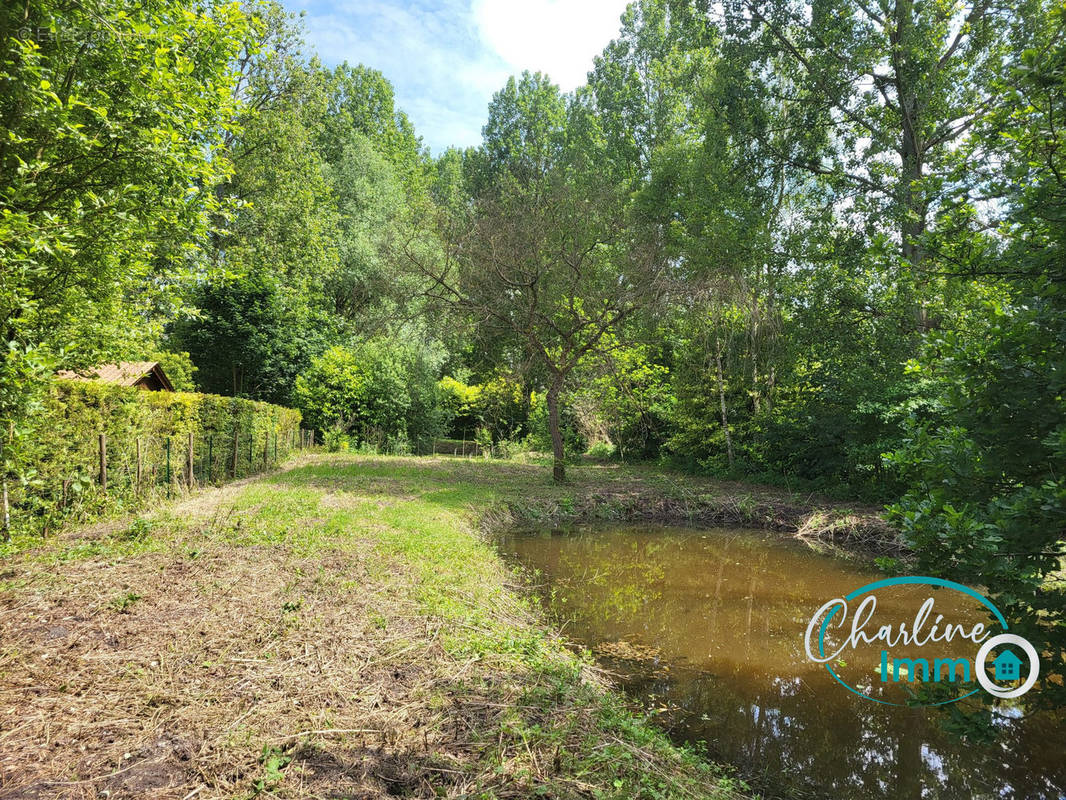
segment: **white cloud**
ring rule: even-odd
[[[473,14],[480,34],[485,43],[516,71],[527,70],[544,72],[564,90],[570,90],[584,83],[594,57],[618,34],[620,17],[629,0],[477,0],[473,0]]]
[[[418,134],[437,154],[447,145],[478,145],[491,95],[502,87],[509,75],[526,69],[545,72],[566,91],[583,83],[594,57],[617,33],[626,0],[283,0],[291,11],[304,11],[308,42],[329,66],[345,61],[377,68],[394,84],[398,106],[409,114]]]

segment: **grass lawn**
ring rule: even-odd
[[[603,466],[573,467],[569,486],[553,487],[545,467],[478,460],[315,455],[292,462],[281,473],[198,493],[141,516],[81,528],[11,554],[0,563],[0,797],[332,798],[419,797],[732,797],[744,792],[723,770],[671,745],[552,632],[478,528],[524,519],[582,516],[732,515],[773,525],[803,506],[799,498],[727,484],[691,483],[658,472]],[[819,511],[840,520],[854,511]]]

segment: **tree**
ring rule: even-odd
[[[1066,169],[1066,139],[1061,124],[1066,107],[1066,13],[1060,8],[1051,11],[1041,42],[1026,52],[1001,88],[1007,102],[990,116],[974,146],[996,150],[1003,167],[988,190],[1011,197],[996,238],[978,234],[953,251],[965,258],[944,264],[959,281],[983,280],[994,291],[962,331],[944,331],[930,341],[914,369],[928,384],[934,411],[912,416],[909,439],[890,458],[901,471],[909,489],[889,513],[918,557],[918,568],[930,574],[982,585],[1010,621],[1011,630],[1027,638],[1047,658],[1042,658],[1040,702],[1059,705],[1066,701],[1063,676],[1066,666],[1066,589],[1058,579],[1066,551],[1066,479],[1061,471],[1066,455]]]
[[[406,114],[395,107],[393,86],[379,71],[360,65],[353,67],[345,62],[323,76],[328,97],[323,127],[319,135],[319,146],[325,160],[330,163],[339,163],[354,134],[366,138],[379,154],[389,162],[406,187],[417,178],[422,159],[422,146]]]
[[[954,4],[918,3],[908,0],[869,4],[856,0],[775,0],[771,3],[737,0],[725,6],[728,34],[747,43],[743,49],[754,64],[770,60],[773,70],[752,71],[751,91],[772,96],[790,110],[784,122],[803,133],[786,149],[767,136],[760,139],[767,157],[823,178],[838,196],[855,198],[852,208],[866,220],[890,220],[895,228],[900,280],[905,287],[916,281],[928,295],[931,277],[926,273],[923,240],[932,219],[950,195],[948,180],[956,164],[956,147],[997,100],[991,84],[1004,64],[1014,21],[1007,10],[983,0]],[[935,323],[922,296],[916,298],[918,328],[925,329]]]
[[[705,23],[705,9],[690,0],[639,0],[630,4],[622,16],[620,33],[595,60],[588,84],[578,92],[579,97],[593,108],[607,143],[598,168],[611,171],[635,188],[648,179],[654,157],[673,143],[698,139],[701,120],[701,90],[707,75],[711,73],[717,54],[718,32]]]
[[[81,367],[116,354],[122,337],[137,320],[128,300],[165,283],[186,266],[183,248],[203,237],[213,202],[211,188],[226,174],[227,162],[218,150],[233,116],[234,100],[228,92],[232,63],[248,26],[236,4],[171,0],[133,8],[108,0],[74,4],[32,1],[5,5],[0,13],[0,171],[0,257],[5,273],[0,289],[0,331],[3,347],[45,345],[55,353],[74,341],[98,345],[78,348],[79,363],[60,364]]]
[[[430,348],[419,347],[410,342],[397,342],[377,339],[364,342],[351,348],[334,346],[313,360],[309,368],[296,379],[293,399],[308,423],[320,431],[354,435],[361,442],[380,447],[396,440],[438,436],[442,431],[445,420],[435,374],[439,362]]]
[[[324,326],[299,305],[294,309],[287,301],[289,294],[275,277],[254,273],[238,277],[219,279],[203,284],[189,298],[197,312],[175,321],[170,330],[172,345],[188,352],[197,368],[195,380],[202,391],[224,395],[246,397],[288,405],[296,377],[306,366],[310,358],[324,348]]]
[[[450,219],[442,254],[413,239],[404,250],[426,282],[429,296],[466,316],[482,338],[510,338],[520,347],[524,358],[540,372],[545,383],[554,460],[553,475],[557,482],[565,480],[565,452],[560,420],[560,404],[568,376],[608,333],[661,294],[666,270],[653,245],[635,235],[636,228],[628,217],[626,192],[595,171],[595,159],[582,149],[591,139],[568,142],[565,109],[557,89],[540,76],[526,74],[517,82],[512,79],[494,99],[485,131],[485,152],[491,178],[458,236]],[[571,114],[584,116],[586,110],[572,105]]]
[[[406,202],[402,188],[389,161],[375,150],[370,140],[361,134],[352,134],[336,163],[328,165],[327,172],[337,207],[337,246],[339,262],[336,270],[323,278],[322,283],[330,314],[346,322],[360,321],[367,328],[366,318],[372,310],[383,312],[385,316],[394,316],[395,306],[384,301],[403,295],[398,269],[393,269],[391,243],[395,237]],[[373,327],[381,327],[380,319]]]
[[[223,212],[216,218],[207,261],[216,270],[236,274],[257,272],[279,277],[294,294],[307,297],[319,287],[321,276],[331,274],[336,266],[336,216],[322,158],[316,147],[316,133],[321,129],[327,101],[318,66],[303,53],[300,24],[277,3],[258,5],[253,13],[255,28],[244,44],[232,90],[242,107],[238,128],[227,138],[227,154],[234,167],[229,179],[215,189]]]
[[[188,254],[202,242],[216,204],[211,189],[227,174],[228,164],[220,149],[233,118],[234,102],[229,92],[231,66],[248,26],[236,3],[163,0],[148,5],[99,0],[70,4],[45,0],[27,0],[0,6],[0,414],[0,463],[5,531],[10,479],[28,480],[32,473],[25,449],[44,379],[56,367],[82,367],[129,355],[129,339],[143,339],[166,286],[189,267]]]

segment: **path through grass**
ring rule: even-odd
[[[541,467],[442,459],[396,459],[319,456],[253,482],[203,492],[142,517],[82,529],[6,558],[0,573],[0,797],[320,798],[433,797],[730,797],[737,789],[721,770],[672,746],[551,633],[476,526],[479,517],[510,504],[546,514],[573,504],[593,490],[627,493],[646,476],[577,469],[574,487],[551,487]]]

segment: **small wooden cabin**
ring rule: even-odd
[[[174,392],[173,386],[165,374],[159,362],[119,362],[121,363],[103,365],[86,370],[81,373],[65,370],[57,373],[57,377],[70,380],[93,380],[133,387],[149,391],[157,391]]]

